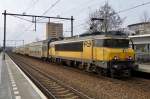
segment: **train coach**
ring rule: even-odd
[[[27,48],[26,46],[26,50],[28,55],[33,57],[40,58],[42,59],[47,57],[47,42],[45,41],[37,41],[39,42],[34,42],[29,44]]]
[[[37,42],[33,42],[28,44],[22,45],[24,46],[20,46],[16,48],[14,48],[13,52],[20,54],[29,56],[37,58],[41,58],[41,59],[49,57],[47,55],[47,49],[48,51],[47,46],[47,42],[45,41],[39,41]]]
[[[15,48],[14,47],[13,52],[20,54],[23,54],[24,56],[24,46],[20,46]]]

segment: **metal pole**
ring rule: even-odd
[[[23,53],[25,53],[25,49],[24,40],[23,41],[23,50],[24,48]]]
[[[36,16],[35,18],[35,33],[36,31]]]
[[[71,16],[71,37],[73,37],[73,16]]]
[[[19,14],[7,13],[6,14],[6,15],[19,16],[34,17],[49,18],[57,19],[68,20],[72,20],[69,18],[65,18],[59,17],[55,17],[43,16],[33,15],[29,15]],[[2,14],[4,14],[3,12]]]
[[[50,22],[50,17],[49,19],[49,24]]]
[[[16,49],[16,45],[17,45],[15,40],[15,47]]]
[[[4,12],[4,35],[3,48],[3,60],[5,60],[5,56],[6,46],[6,9]]]
[[[23,39],[23,44],[24,46],[24,42],[25,42]]]

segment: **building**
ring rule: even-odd
[[[129,38],[133,41],[135,52],[136,50],[136,55],[137,59],[141,61],[141,60],[144,61],[150,61],[150,34],[146,34],[142,35],[137,35],[129,36]]]
[[[130,33],[130,35],[137,35],[150,34],[150,22],[143,22],[139,23],[128,25],[128,28],[129,30],[134,32],[135,33]]]
[[[46,24],[46,39],[52,38],[56,38],[63,37],[63,24],[61,23],[54,23],[50,22]]]

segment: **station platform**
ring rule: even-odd
[[[47,99],[43,94],[33,83],[18,67],[9,57],[10,56],[5,55],[6,57],[6,58],[4,61],[2,58],[3,53],[0,53],[0,99]]]
[[[139,71],[146,72],[146,73],[150,73],[150,65],[146,64],[139,64]]]

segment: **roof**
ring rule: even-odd
[[[127,26],[129,27],[139,25],[146,24],[150,24],[150,22],[139,22],[141,23],[137,23],[129,25]]]
[[[129,36],[129,38],[140,37],[150,37],[150,34],[145,34],[143,35],[137,35]]]
[[[53,42],[50,44],[56,44],[63,43],[74,42],[78,42],[87,40],[100,39],[107,39],[108,38],[119,39],[117,38],[122,39],[129,39],[126,37],[119,37],[121,36],[117,37],[119,36],[105,35],[90,35],[90,36],[76,37],[77,38],[66,39]]]
[[[48,42],[48,38],[47,40],[44,40],[36,41],[29,43],[28,44],[41,42]]]
[[[92,36],[97,35],[104,35],[109,36],[107,35],[112,36],[127,36],[124,32],[120,31],[112,31],[104,32],[100,32],[96,31],[98,32],[86,33],[85,33],[78,35],[81,37],[87,36],[91,36],[94,35]]]

